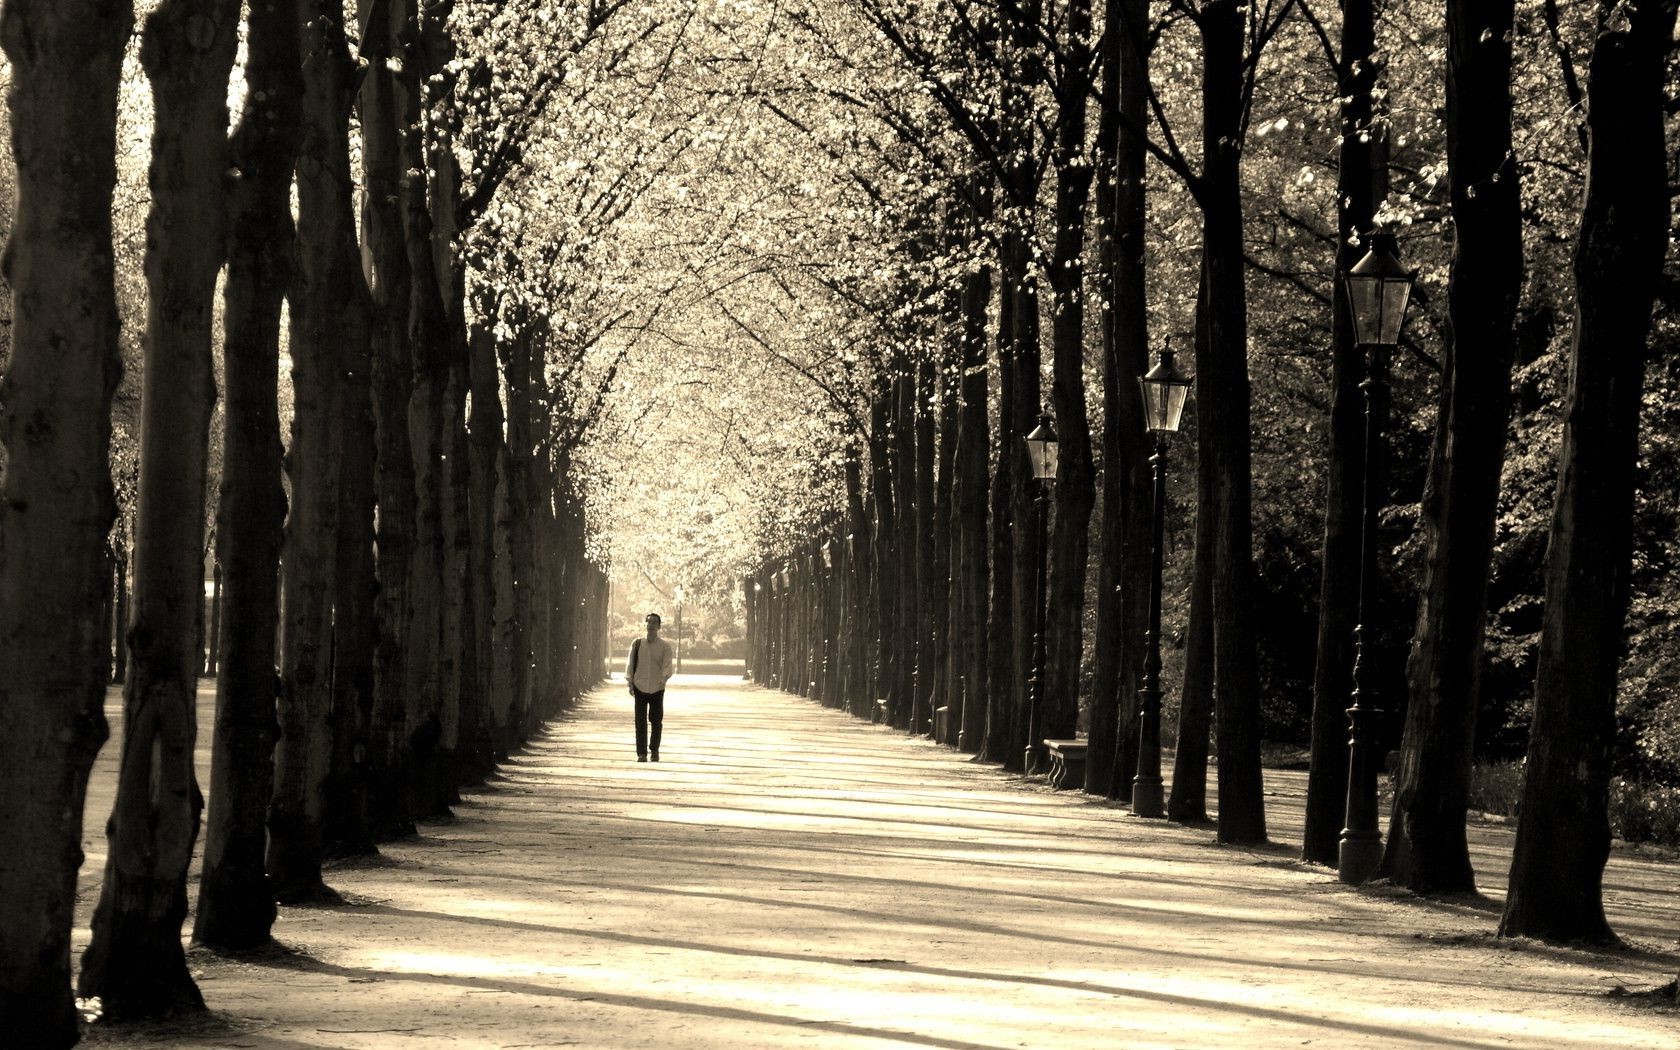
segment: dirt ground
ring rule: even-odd
[[[672,681],[661,764],[636,764],[623,685],[602,688],[460,806],[457,820],[387,848],[381,862],[334,869],[329,880],[352,901],[342,908],[284,908],[275,932],[287,950],[245,960],[192,955],[212,1017],[189,1026],[90,1030],[89,1044],[108,1047],[233,1047],[258,1050],[587,1047],[727,1048],[856,1046],[1121,1048],[1196,1047],[1663,1048],[1680,1047],[1680,1014],[1613,991],[1649,989],[1674,977],[1680,920],[1680,865],[1619,849],[1605,878],[1613,923],[1636,947],[1627,953],[1591,953],[1493,939],[1512,828],[1490,821],[1472,828],[1484,900],[1441,903],[1343,887],[1328,871],[1296,863],[1304,774],[1268,774],[1273,848],[1244,851],[1213,846],[1211,831],[1143,820],[1077,793],[1053,793],[943,749],[732,678],[689,675]],[[94,777],[78,948],[98,889],[116,749],[112,741]]]

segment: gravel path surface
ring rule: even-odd
[[[461,805],[455,823],[427,826],[421,839],[390,845],[378,864],[334,869],[329,878],[353,903],[336,909],[284,909],[275,935],[293,951],[240,961],[193,955],[213,1017],[188,1027],[93,1031],[97,1046],[302,1048],[725,1047],[1153,1048],[1188,1047],[1662,1048],[1680,1047],[1680,1015],[1606,993],[1657,986],[1676,973],[1680,866],[1619,852],[1607,877],[1615,924],[1644,950],[1601,955],[1493,940],[1495,902],[1438,903],[1342,887],[1328,871],[1297,864],[1293,845],[1243,851],[1212,846],[1211,831],[1143,820],[1077,793],[1052,793],[933,745],[728,677],[682,676],[671,684],[662,763],[637,764],[623,685],[600,689]],[[1269,774],[1274,838],[1298,843],[1301,774]],[[1474,828],[1484,888],[1502,890],[1511,829],[1490,822]],[[90,833],[104,825],[90,804]],[[90,884],[104,858],[90,855]]]

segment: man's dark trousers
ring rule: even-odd
[[[635,705],[636,750],[639,757],[651,753],[657,761],[661,739],[665,690],[648,693],[632,688]],[[651,742],[648,736],[651,722]]]

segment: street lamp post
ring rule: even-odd
[[[1157,364],[1140,379],[1147,428],[1154,434],[1155,448],[1151,461],[1153,470],[1153,505],[1150,585],[1144,661],[1138,694],[1140,702],[1138,763],[1132,791],[1132,814],[1142,817],[1161,817],[1165,815],[1161,757],[1161,742],[1160,635],[1168,436],[1178,430],[1193,379],[1177,368],[1169,341],[1161,352]]]
[[[1368,349],[1368,367],[1360,388],[1364,394],[1366,422],[1364,451],[1361,538],[1353,687],[1349,709],[1349,767],[1344,825],[1338,852],[1338,878],[1352,885],[1365,882],[1375,870],[1381,858],[1381,837],[1378,829],[1375,742],[1379,710],[1374,706],[1369,688],[1367,655],[1369,600],[1376,584],[1376,547],[1378,519],[1382,502],[1383,424],[1387,409],[1386,372],[1389,352],[1397,345],[1416,274],[1400,265],[1393,234],[1373,233],[1368,254],[1345,274],[1356,344]]]
[[[1035,502],[1038,556],[1035,568],[1034,611],[1035,620],[1031,670],[1028,684],[1026,738],[1024,754],[1024,774],[1031,775],[1037,767],[1038,744],[1035,739],[1039,709],[1043,694],[1046,656],[1045,590],[1047,553],[1047,493],[1057,474],[1059,456],[1056,437],[1048,414],[1040,414],[1038,426],[1025,437],[1032,476],[1038,483]]]

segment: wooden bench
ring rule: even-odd
[[[876,699],[874,702],[872,721],[877,724],[886,724],[888,721],[888,705],[886,699]]]
[[[1085,739],[1046,739],[1042,741],[1048,752],[1050,763],[1048,782],[1051,788],[1056,790],[1083,789],[1088,745]]]

